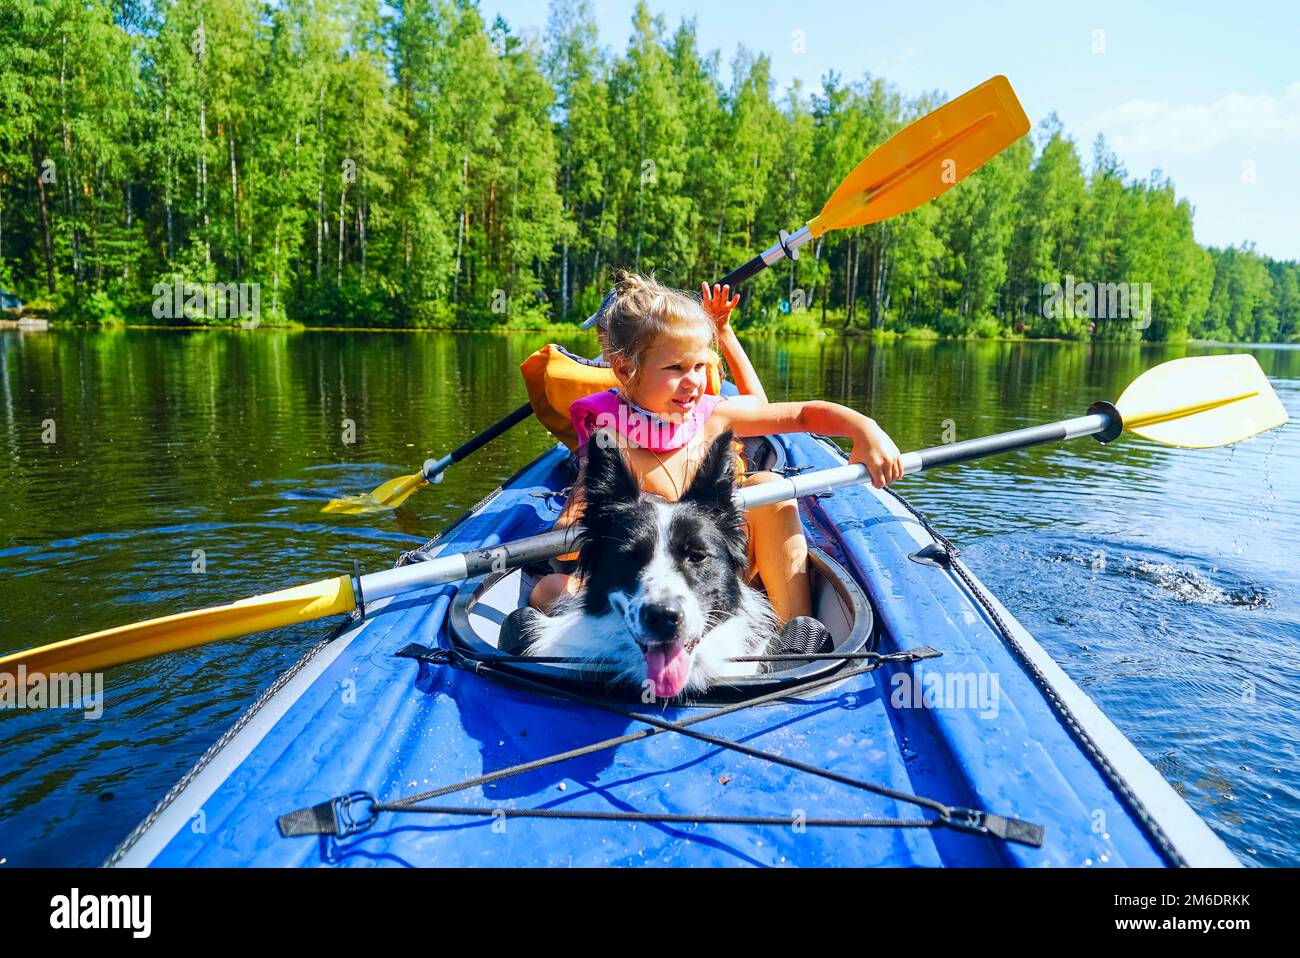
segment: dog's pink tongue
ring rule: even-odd
[[[678,695],[685,686],[690,668],[690,657],[680,643],[673,643],[667,646],[656,645],[645,652],[645,658],[647,677],[653,686],[655,695],[661,698],[672,698]]]

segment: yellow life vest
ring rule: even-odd
[[[598,361],[582,358],[555,344],[547,344],[521,362],[520,369],[525,381],[530,403],[539,422],[572,450],[577,449],[577,437],[570,420],[569,409],[574,401],[617,386],[618,382],[610,367]],[[717,363],[709,363],[705,389],[707,393],[716,395],[721,393],[721,371]]]

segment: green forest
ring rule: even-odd
[[[688,21],[673,25],[639,4],[622,52],[601,48],[589,0],[553,0],[541,36],[520,35],[464,0],[0,0],[0,286],[19,294],[33,313],[86,323],[235,323],[253,313],[260,323],[317,326],[516,329],[579,321],[595,309],[617,265],[654,271],[662,281],[689,289],[721,276],[814,215],[840,180],[875,146],[947,97],[936,92],[909,99],[883,77],[825,75],[818,89],[779,89],[766,55],[739,48],[729,62]],[[736,326],[753,331],[875,331],[913,336],[1009,336],[1151,340],[1286,341],[1300,339],[1300,264],[1270,260],[1250,247],[1204,248],[1193,239],[1193,209],[1166,177],[1131,178],[1100,139],[1083,151],[1053,116],[935,202],[887,222],[829,234],[746,284]],[[186,290],[221,288],[240,311],[187,306]],[[1126,310],[1114,310],[1118,293],[1133,294]]]

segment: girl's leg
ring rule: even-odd
[[[553,605],[558,599],[567,594],[574,594],[579,590],[581,583],[579,577],[560,573],[552,573],[541,578],[530,594],[529,602],[530,606],[545,614],[549,614]]]
[[[755,548],[757,567],[780,624],[798,615],[812,615],[809,577],[807,569],[807,543],[800,519],[797,500],[792,499],[749,510],[747,520]],[[771,472],[758,472],[747,477],[742,486],[770,481],[780,478]]]

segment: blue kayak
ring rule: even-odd
[[[514,659],[494,649],[499,625],[543,570],[514,570],[372,602],[281,675],[117,849],[107,864],[122,866],[1038,866],[1238,866],[1225,845],[908,504],[891,491],[855,486],[800,501],[812,556],[816,611],[835,639],[833,655],[727,683],[705,701],[663,707],[601,695],[571,665]],[[525,468],[403,563],[490,546],[548,530],[560,512],[573,472],[567,449],[559,445]],[[790,473],[845,464],[831,441],[800,433],[749,441],[751,465]]]

